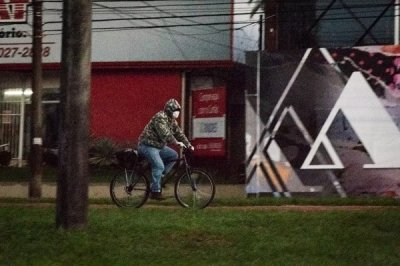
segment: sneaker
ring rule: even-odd
[[[164,200],[167,199],[163,197],[161,192],[150,192],[150,198],[156,200]]]

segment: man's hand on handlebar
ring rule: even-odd
[[[186,148],[186,145],[182,142],[176,142],[177,145],[183,148]]]
[[[176,142],[177,145],[183,148],[186,148],[191,150],[194,151],[194,147],[190,144],[187,146],[182,142]]]

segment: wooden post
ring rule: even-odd
[[[89,178],[88,175],[88,149],[89,127],[89,100],[91,80],[91,34],[92,0],[75,0],[73,1],[63,1],[63,25],[62,48],[61,79],[61,110],[60,133],[59,171],[57,192],[56,223],[56,227],[67,229],[82,228],[87,225],[88,193]]]

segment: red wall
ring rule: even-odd
[[[122,71],[114,72],[109,70],[106,72],[95,70],[92,74],[91,109],[91,133],[96,137],[104,137],[112,139],[118,142],[136,142],[139,135],[150,118],[157,112],[163,109],[165,103],[168,99],[174,98],[181,102],[181,76],[179,72],[161,72],[151,71],[147,72],[133,71]]]

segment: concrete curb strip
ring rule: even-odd
[[[0,198],[28,198],[28,183],[20,183],[4,182],[0,184]],[[228,198],[233,197],[240,198],[244,198],[246,197],[244,185],[217,185],[215,198]],[[109,183],[96,183],[94,184],[90,184],[89,189],[89,198],[93,199],[100,198],[109,198]],[[55,198],[57,188],[55,183],[42,183],[42,198]],[[173,195],[173,185],[171,184],[165,188],[163,193],[168,197]]]

